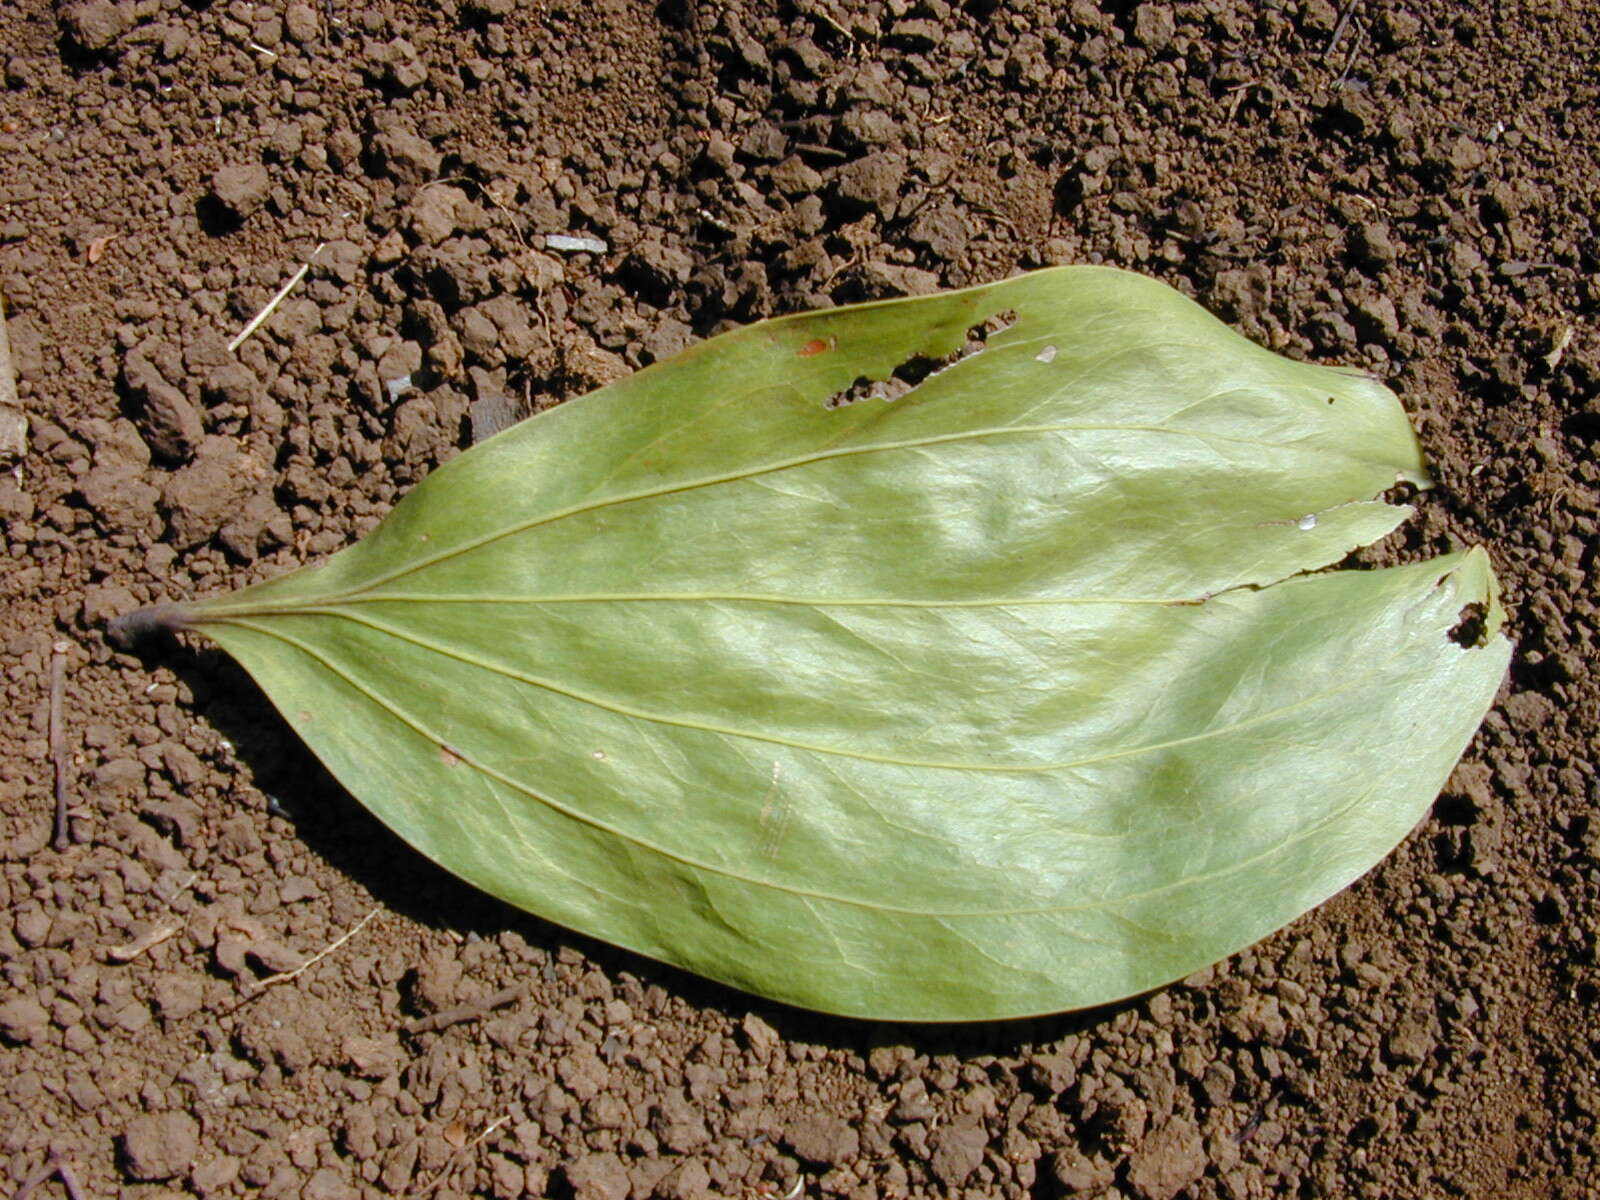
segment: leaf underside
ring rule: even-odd
[[[1410,511],[1375,499],[1399,480],[1427,486],[1417,442],[1394,395],[1357,374],[1290,361],[1250,344],[1165,285],[1109,269],[1075,266],[958,292],[769,320],[725,335],[505,431],[430,475],[371,536],[323,564],[186,610],[188,619],[243,663],[302,737],[358,799],[417,849],[478,887],[553,921],[752,992],[804,1007],[886,1020],[990,1019],[1100,1005],[1184,976],[1272,932],[1366,872],[1420,820],[1491,702],[1509,660],[1492,573],[1480,549],[1402,568],[1310,574],[1390,532]],[[914,360],[956,356],[988,322],[987,344],[894,399],[830,406],[829,398]],[[1488,614],[1480,645],[1458,646],[1449,634],[1470,605]]]

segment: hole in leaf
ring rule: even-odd
[[[1421,491],[1415,480],[1397,474],[1395,484],[1381,492],[1377,498],[1385,503],[1396,505],[1403,505],[1415,502]]]
[[[1485,642],[1487,608],[1483,603],[1473,602],[1463,606],[1458,622],[1449,632],[1448,637],[1457,645],[1468,649],[1480,646]]]
[[[1015,310],[1003,310],[983,323],[968,330],[966,342],[960,350],[943,356],[913,355],[903,361],[885,377],[859,376],[850,387],[833,394],[824,406],[834,410],[869,398],[888,402],[900,399],[928,378],[985,349],[988,339],[1016,322]]]

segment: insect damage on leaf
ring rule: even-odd
[[[1379,498],[1398,479],[1428,486],[1416,440],[1394,395],[1367,377],[1284,359],[1243,340],[1169,287],[1118,271],[1083,267],[1040,272],[973,289],[775,319],[729,333],[491,437],[423,480],[370,536],[315,568],[129,624],[200,631],[238,658],[350,792],[425,855],[489,892],[546,918],[735,986],[792,1004],[878,1019],[983,1020],[1102,1004],[1179,978],[1277,929],[1370,869],[1422,817],[1491,702],[1509,657],[1492,573],[1481,549],[1384,571],[1327,571],[1355,548],[1387,535],[1410,511]],[[895,385],[894,403],[840,403],[860,382]],[[1486,615],[1470,646],[1450,637],[1473,605]]]
[[[1014,323],[1015,313],[1004,312],[967,331],[964,344],[957,349],[939,356],[915,353],[889,368],[858,376],[848,388],[837,391],[826,400],[826,407],[835,408],[869,399],[891,402],[905,396],[929,377],[979,353],[984,349],[990,336],[1007,328]]]

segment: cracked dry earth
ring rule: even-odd
[[[0,278],[25,425],[1,412],[0,803],[0,1188],[13,1191],[59,1154],[86,1196],[647,1196],[1576,1197],[1595,1196],[1597,857],[1596,521],[1600,522],[1596,6],[1593,0],[1478,6],[1431,0],[972,0],[806,0],[749,4],[448,0],[440,5],[178,0],[10,0],[0,26]],[[1369,877],[1272,938],[1175,986],[1111,1009],[990,1027],[873,1026],[776,1009],[540,923],[464,888],[395,841],[320,771],[240,673],[213,654],[141,662],[106,644],[105,617],[163,597],[208,595],[325,555],[367,532],[408,486],[494,425],[594,387],[733,323],[811,307],[960,285],[1056,262],[1111,262],[1165,279],[1276,350],[1371,369],[1402,394],[1440,482],[1405,530],[1366,561],[1486,543],[1502,572],[1520,651],[1499,703],[1425,823]],[[69,845],[52,847],[48,680],[61,642]],[[306,278],[236,353],[227,343],[320,245]]]

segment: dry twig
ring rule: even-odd
[[[1366,26],[1358,24],[1356,30],[1349,53],[1342,69],[1334,84],[1334,90],[1342,89],[1345,85],[1363,47],[1366,33]]]
[[[1327,60],[1333,53],[1345,33],[1359,0],[1347,0],[1338,17],[1336,24],[1322,53],[1323,60]]]
[[[406,1023],[403,1028],[407,1034],[416,1034],[438,1031],[463,1022],[479,1019],[494,1010],[520,999],[527,991],[527,984],[517,984],[478,1000],[468,1002]]]
[[[228,345],[229,352],[235,351],[272,313],[307,274],[318,253],[322,250],[326,243],[320,243],[310,257]]]
[[[26,1177],[13,1196],[13,1200],[27,1200],[38,1187],[56,1173],[55,1157],[53,1152],[45,1164]]]
[[[182,930],[182,925],[171,924],[152,927],[150,930],[124,945],[109,947],[106,951],[107,957],[118,962],[127,962],[153,948],[169,940]]]
[[[56,1150],[51,1150],[44,1164],[25,1179],[13,1196],[13,1200],[27,1200],[38,1187],[52,1177],[59,1178],[71,1200],[84,1200],[83,1194],[75,1174],[69,1162]]]
[[[458,1167],[465,1156],[485,1141],[497,1130],[509,1122],[510,1118],[509,1114],[497,1119],[489,1124],[470,1142],[462,1146],[452,1155],[450,1160],[421,1189],[414,1193],[416,1200],[422,1200],[433,1193],[446,1178]]]
[[[3,299],[0,299],[0,407],[9,406],[18,408],[18,399],[5,316]]]
[[[67,813],[68,799],[68,762],[64,731],[63,704],[66,657],[71,645],[64,641],[53,642],[49,684],[49,743],[54,775],[54,812],[53,845],[58,852],[66,850],[70,844]]]
[[[57,1174],[65,1189],[70,1200],[84,1200],[84,1196],[72,1167],[69,1162],[56,1155],[56,1162]]]
[[[359,933],[378,914],[379,909],[375,907],[352,928],[299,966],[291,970],[266,977],[256,982],[250,998],[277,984],[293,980],[311,967],[335,952]]]

